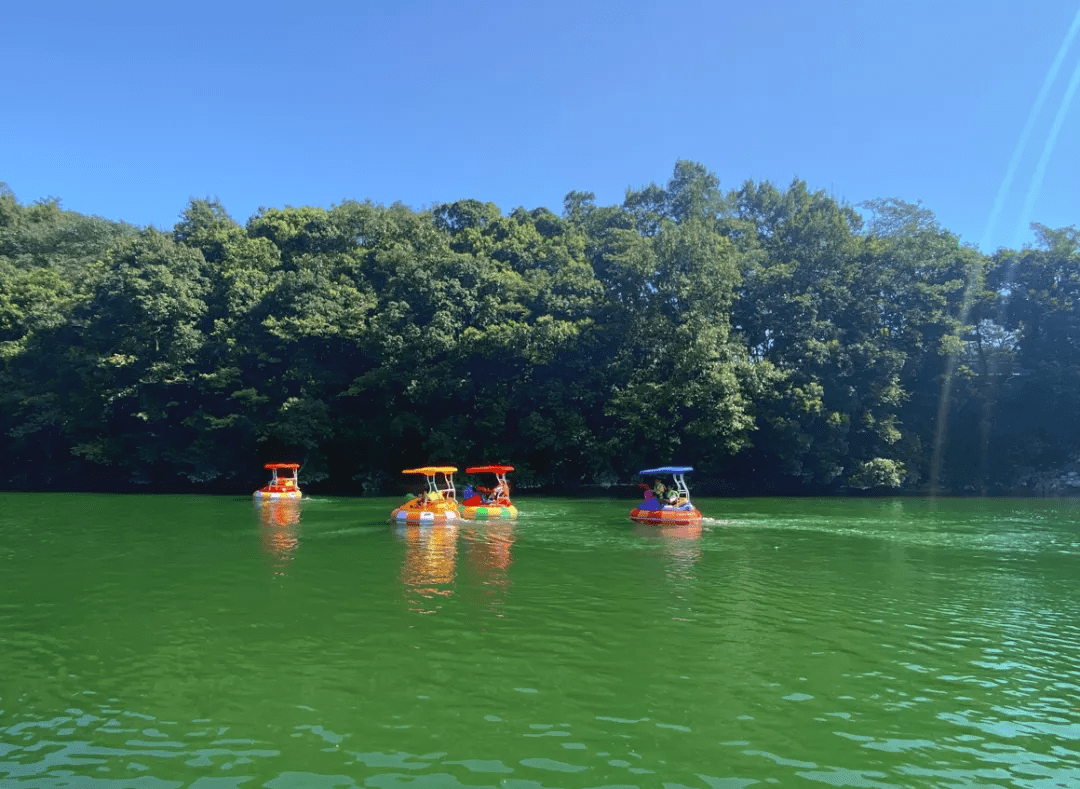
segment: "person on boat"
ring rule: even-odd
[[[483,504],[495,504],[504,499],[508,500],[509,490],[509,483],[497,482],[496,486],[492,488],[477,486],[476,491],[480,492]]]
[[[668,491],[666,503],[670,506],[675,507],[679,502],[679,494],[676,489],[672,489]]]
[[[656,478],[654,483],[653,490],[654,495],[659,499],[663,500],[665,494],[667,490],[660,478]]]

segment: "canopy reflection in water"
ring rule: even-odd
[[[500,520],[467,522],[462,534],[466,542],[466,550],[467,562],[479,581],[479,587],[491,605],[500,605],[504,602],[511,585],[510,567],[513,560],[511,550],[516,538],[514,521]]]
[[[285,576],[299,548],[300,543],[299,534],[301,520],[302,500],[293,498],[272,499],[268,498],[255,498],[255,508],[260,518],[260,543],[263,551],[271,560],[272,573],[276,576]]]
[[[406,589],[423,597],[431,598],[440,596],[447,597],[454,594],[453,586],[456,574],[458,525],[456,521],[439,523],[412,523],[395,525],[394,534],[405,542],[406,552],[401,577]]]

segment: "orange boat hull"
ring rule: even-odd
[[[648,510],[636,508],[630,512],[630,519],[639,523],[662,526],[666,525],[677,526],[693,525],[701,523],[703,515],[695,508],[684,510]]]
[[[276,499],[300,499],[302,495],[301,491],[295,487],[286,488],[282,487],[267,486],[254,492],[254,496],[259,498]]]
[[[391,512],[391,520],[400,523],[439,523],[458,520],[459,516],[456,502],[444,501],[419,504],[414,499]]]

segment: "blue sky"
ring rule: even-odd
[[[883,196],[924,203],[947,228],[986,251],[1033,242],[1027,223],[1080,226],[1080,34],[1080,0],[782,1],[752,3],[561,1],[303,2],[60,3],[8,5],[1,23],[7,67],[0,89],[0,177],[24,204],[53,195],[71,210],[170,229],[191,198],[216,197],[241,224],[262,206],[332,205],[350,199],[423,207],[464,198],[495,202],[503,211],[544,206],[559,214],[570,190],[593,191],[602,205],[622,202],[626,189],[667,182],[678,159],[697,161],[718,175],[725,191],[751,178],[786,185],[797,177],[852,204]]]

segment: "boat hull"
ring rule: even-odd
[[[702,521],[702,513],[695,508],[681,510],[677,509],[659,509],[649,510],[636,508],[629,513],[631,520],[638,523],[660,526],[684,526],[698,524]]]
[[[499,519],[503,520],[516,519],[518,515],[518,509],[513,505],[502,505],[494,504],[492,505],[463,506],[461,510],[461,518],[471,520],[488,520]]]
[[[459,519],[459,514],[456,508],[447,507],[431,508],[421,508],[405,506],[394,510],[391,514],[391,520],[397,523],[414,524],[424,524],[454,522]]]
[[[302,498],[302,493],[298,489],[284,490],[273,490],[269,488],[264,488],[254,492],[253,497],[261,499],[298,499]]]

